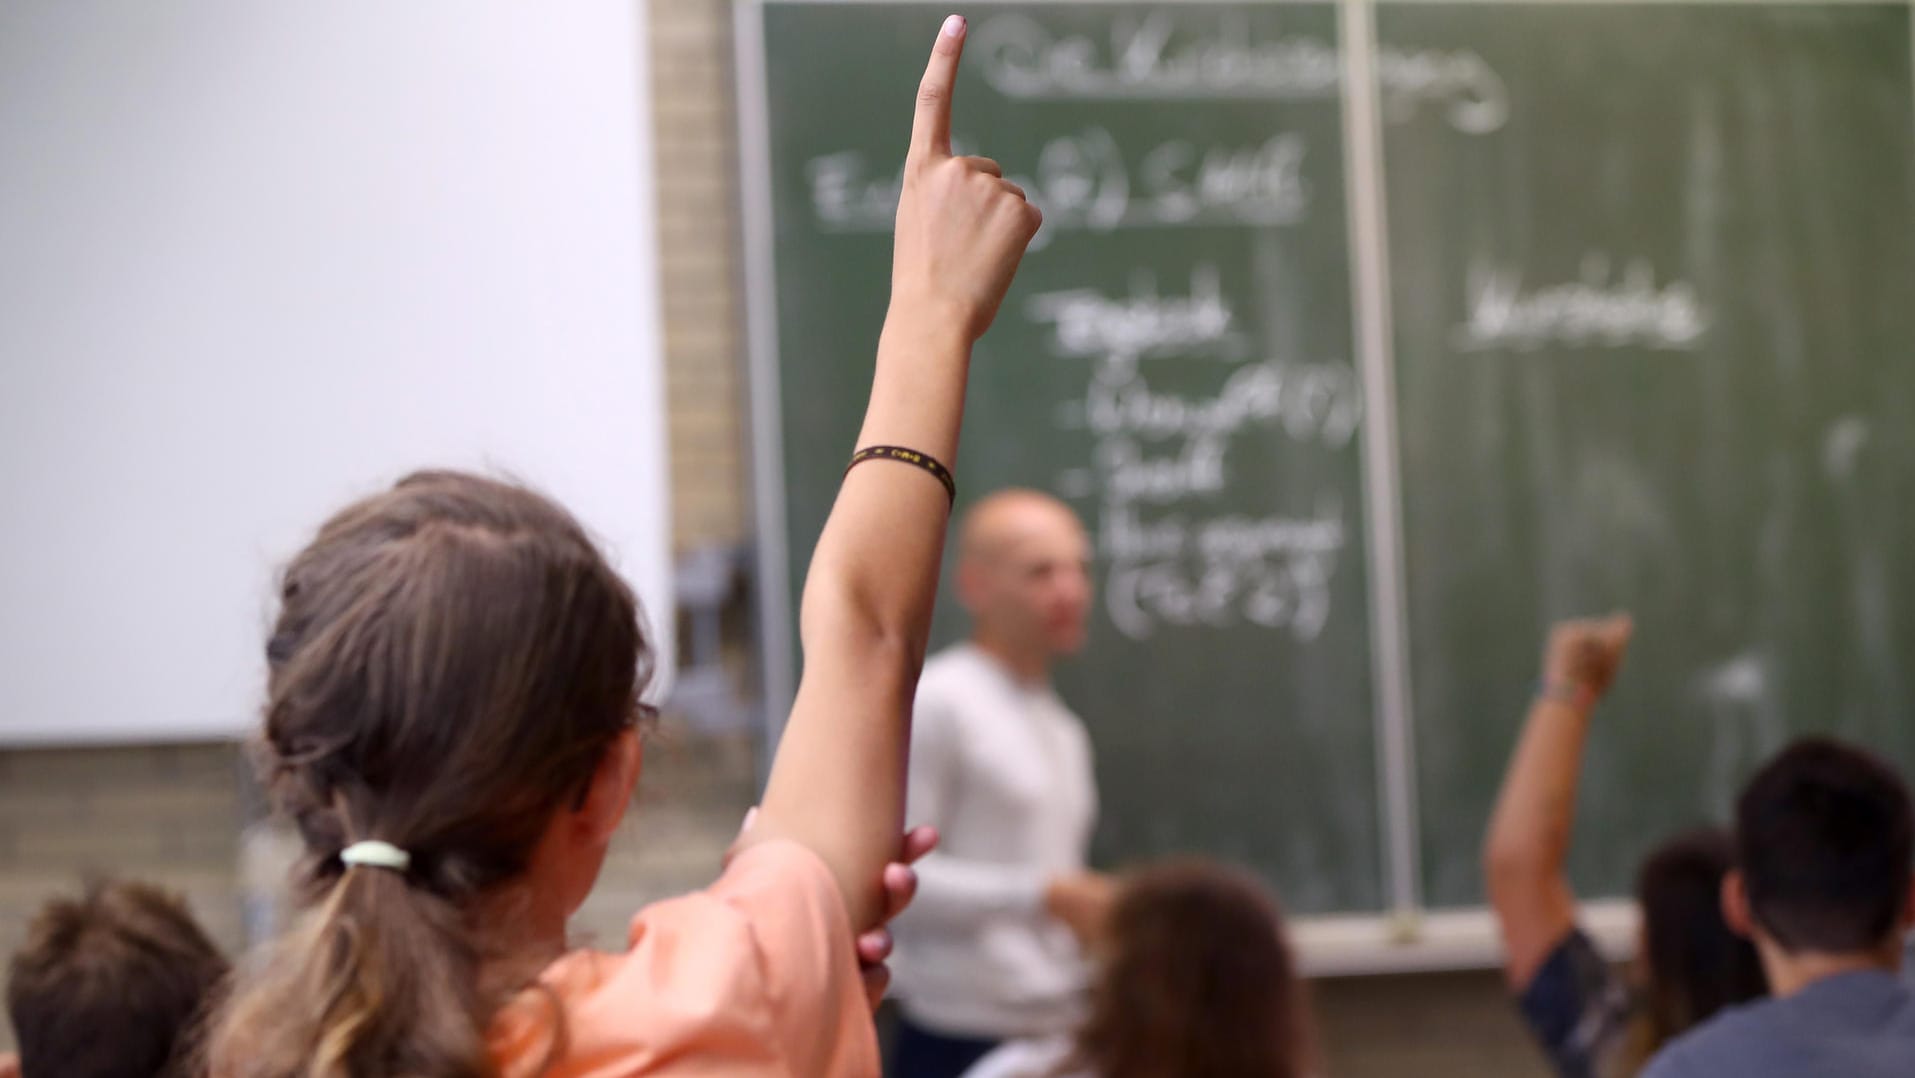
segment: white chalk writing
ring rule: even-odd
[[[1160,11],[1113,19],[1107,36],[1054,32],[1035,19],[1018,13],[984,19],[971,38],[985,78],[998,92],[1017,99],[1133,99],[1330,98],[1338,93],[1342,66],[1334,46],[1320,37],[1259,33],[1242,12],[1223,12],[1211,18]],[[1385,46],[1379,50],[1378,77],[1391,119],[1406,120],[1425,102],[1445,103],[1448,122],[1465,133],[1484,134],[1501,128],[1508,117],[1507,91],[1502,78],[1472,51],[1413,51]]]
[[[1234,314],[1222,295],[1217,268],[1203,264],[1192,271],[1187,295],[1159,295],[1153,274],[1137,273],[1126,297],[1108,297],[1095,289],[1075,289],[1037,294],[1028,301],[1026,309],[1034,321],[1052,325],[1052,349],[1059,357],[1113,359],[1127,361],[1159,354],[1224,354],[1244,346],[1235,331]]]
[[[1330,584],[1347,537],[1342,509],[1329,499],[1314,518],[1224,516],[1188,522],[1179,514],[1145,524],[1128,508],[1106,509],[1100,524],[1100,548],[1112,562],[1104,587],[1104,607],[1115,626],[1127,637],[1147,640],[1160,625],[1227,627],[1241,620],[1270,629],[1287,629],[1301,642],[1319,637],[1331,614]]]
[[[1087,392],[1085,412],[1090,429],[1100,434],[1135,434],[1150,437],[1228,436],[1249,425],[1275,421],[1296,441],[1316,440],[1333,449],[1348,445],[1360,419],[1361,401],[1353,369],[1344,364],[1290,364],[1270,361],[1236,368],[1217,396],[1197,400],[1153,390],[1141,376],[1116,385],[1094,381]]]
[[[1619,275],[1612,273],[1612,261],[1604,254],[1589,254],[1583,259],[1578,280],[1525,289],[1518,273],[1479,264],[1471,267],[1467,284],[1469,309],[1467,320],[1455,328],[1451,337],[1456,347],[1470,351],[1498,349],[1533,351],[1551,347],[1592,348],[1645,347],[1666,350],[1697,349],[1711,326],[1711,315],[1691,283],[1678,279],[1658,287],[1653,269],[1645,259],[1627,261]]]
[[[1332,496],[1320,499],[1312,515],[1227,513],[1214,505],[1231,490],[1230,453],[1235,439],[1253,429],[1273,432],[1292,443],[1334,452],[1349,448],[1362,416],[1360,388],[1349,363],[1253,359],[1216,265],[1198,264],[1182,292],[1160,292],[1153,274],[1136,273],[1125,296],[1086,287],[1042,294],[1028,300],[1023,311],[1032,322],[1050,328],[1048,350],[1061,360],[1090,361],[1084,397],[1058,406],[1053,417],[1058,430],[1087,431],[1092,438],[1089,468],[1069,468],[1055,479],[1060,493],[1098,501],[1097,546],[1104,573],[1104,608],[1114,627],[1132,639],[1148,638],[1160,628],[1220,628],[1243,624],[1286,630],[1301,642],[1317,638],[1331,617],[1331,584],[1348,532],[1342,504]],[[1190,360],[1222,366],[1222,382],[1212,392],[1173,391],[1151,371],[1192,371]]]
[[[854,151],[833,154],[811,160],[806,167],[814,214],[819,222],[830,229],[840,231],[887,231],[893,228],[901,185],[901,174],[896,171],[875,176],[868,170],[863,154]]]
[[[1243,144],[1199,144],[1175,139],[1156,144],[1133,165],[1107,129],[1095,127],[1047,141],[1028,172],[1006,163],[1006,177],[1021,186],[1046,215],[1038,246],[1054,231],[1112,231],[1216,225],[1290,225],[1302,220],[1310,204],[1310,187],[1302,172],[1307,148],[1300,134],[1282,133]],[[893,226],[901,183],[901,164],[876,169],[861,152],[849,151],[816,157],[805,165],[813,213],[825,232],[888,233]]]

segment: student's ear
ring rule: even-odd
[[[0,1053],[0,1078],[22,1078],[23,1074],[18,1054],[10,1053]]]
[[[1739,870],[1732,870],[1725,874],[1721,886],[1721,906],[1724,919],[1729,928],[1739,936],[1753,941],[1755,937],[1755,925],[1747,894],[1745,878]]]
[[[574,816],[577,823],[593,841],[608,841],[623,820],[642,769],[643,749],[637,730],[628,728],[619,734],[603,754],[586,795]]]

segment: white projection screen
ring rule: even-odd
[[[0,745],[165,742],[239,737],[256,721],[275,571],[330,511],[421,466],[451,466],[511,474],[558,496],[597,534],[641,596],[670,670],[669,528],[645,7],[637,2],[522,3],[485,0],[263,4],[228,0],[25,0],[0,6],[0,625]]]

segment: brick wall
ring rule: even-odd
[[[750,519],[745,450],[742,307],[739,297],[738,195],[729,3],[718,0],[651,0],[651,30],[658,195],[675,543],[680,551],[706,544],[734,544],[746,539]]]
[[[675,551],[747,541],[751,517],[747,484],[730,11],[726,0],[651,0],[657,159]],[[243,936],[239,833],[245,814],[238,752],[228,745],[108,749],[0,752],[0,950],[10,953],[29,913],[54,891],[73,889],[84,874],[106,870],[153,879],[183,891],[216,938],[235,948]],[[1489,973],[1335,981],[1316,987],[1332,1074],[1342,1078],[1543,1074],[1514,1022],[1498,979]],[[631,911],[643,902],[708,881],[752,794],[752,758],[735,744],[704,742],[668,725],[649,751],[640,804],[576,927],[581,937],[615,945]],[[10,1045],[10,1031],[0,1026],[0,1047]]]
[[[155,881],[183,894],[208,931],[226,947],[235,947],[243,936],[237,872],[241,815],[237,752],[221,746],[98,749],[0,752],[0,953],[11,954],[19,943],[28,918],[51,894],[76,891],[82,879],[106,873]],[[12,1047],[11,1026],[0,1025],[0,1047]]]

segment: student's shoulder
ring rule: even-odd
[[[1776,1028],[1775,999],[1766,999],[1728,1008],[1664,1046],[1642,1072],[1641,1078],[1702,1078],[1708,1076],[1732,1074],[1754,1076],[1765,1074],[1764,1065],[1784,1056],[1772,1042]]]
[[[815,853],[794,842],[774,839],[742,848],[711,887],[644,907],[631,920],[625,952],[571,951],[543,971],[537,990],[521,993],[494,1015],[487,1041],[498,1072],[511,1078],[547,1073],[544,1063],[593,1060],[612,1073],[648,1073],[658,1059],[708,1063],[747,1051],[768,1064],[763,1070],[729,1069],[726,1074],[876,1074],[875,1037],[855,954],[853,934],[831,871]]]

